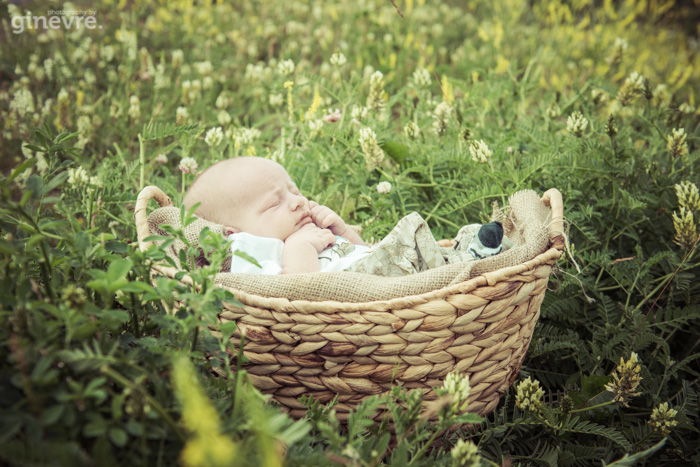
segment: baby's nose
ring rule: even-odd
[[[292,202],[293,209],[295,209],[306,206],[308,202],[308,201],[303,195],[299,194],[297,195],[293,195]]]

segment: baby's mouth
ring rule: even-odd
[[[312,220],[310,213],[306,213],[304,214],[303,214],[297,223],[297,225],[304,225],[313,221]]]

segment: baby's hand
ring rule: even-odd
[[[318,253],[334,244],[336,240],[334,235],[330,230],[319,227],[312,223],[310,223],[303,226],[297,231],[288,237],[285,243],[299,244],[306,243],[312,245],[316,251]]]
[[[347,225],[346,224],[339,215],[329,208],[312,201],[310,201],[309,204],[313,221],[319,228],[328,229],[336,235],[342,236],[347,229]]]

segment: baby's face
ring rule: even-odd
[[[241,195],[241,202],[237,208],[233,225],[237,230],[261,237],[277,238],[284,241],[292,234],[305,225],[312,222],[308,200],[299,191],[283,167],[271,161],[264,159],[259,159],[252,162],[250,166],[237,173],[234,179],[238,181],[239,187],[238,191]]]

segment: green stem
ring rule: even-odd
[[[52,303],[54,302],[54,298],[50,280],[52,274],[50,260],[47,253],[45,244],[43,240],[39,242],[41,248],[42,254],[44,260],[42,263],[40,260],[40,266],[46,292],[49,298]]]
[[[138,135],[139,145],[139,156],[140,172],[139,191],[143,190],[145,183],[145,142],[140,134]]]
[[[627,295],[627,299],[625,305],[625,309],[627,309],[629,305],[630,300],[632,296],[632,294],[635,288],[640,275],[640,269],[638,269],[635,278],[631,287],[630,290]]]
[[[605,402],[593,406],[587,407],[583,407],[578,409],[572,410],[568,413],[577,413],[595,409],[610,405],[617,403],[613,400]]]
[[[412,466],[416,460],[420,459],[428,448],[434,442],[438,435],[442,433],[444,429],[440,429],[435,431],[428,441],[424,443],[420,450],[414,455],[408,465],[408,466]]]
[[[648,124],[653,126],[656,129],[660,136],[663,141],[666,141],[666,136],[658,126],[656,123],[649,120],[642,115],[638,115],[642,120]]]
[[[637,311],[650,299],[662,288],[664,287],[669,280],[673,277],[673,273],[669,273],[664,276],[662,281],[648,294],[644,298],[632,311],[632,313]]]

